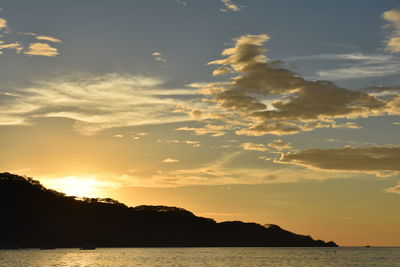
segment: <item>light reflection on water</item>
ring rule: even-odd
[[[40,250],[36,249],[16,250],[0,250],[0,266],[9,267],[13,266],[45,267],[49,266],[60,267],[66,266],[70,267],[125,266],[162,267],[169,266],[173,267],[186,266],[200,267],[205,266],[291,266],[393,266],[400,266],[400,248],[366,248],[344,247],[342,248],[100,248],[95,250],[85,251],[74,249]]]

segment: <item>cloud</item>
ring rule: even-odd
[[[203,112],[199,110],[191,110],[189,114],[194,118],[201,118],[203,114]]]
[[[244,150],[255,151],[259,151],[263,152],[267,150],[268,149],[264,146],[266,145],[253,143],[246,142],[248,143],[242,143],[241,146]]]
[[[139,140],[142,137],[150,135],[150,133],[146,132],[132,132],[130,133],[131,135],[129,136],[135,140]]]
[[[153,52],[152,55],[153,56],[155,61],[161,62],[165,62],[164,63],[168,61],[164,58],[164,55],[160,52]]]
[[[386,41],[386,45],[385,49],[388,51],[393,52],[400,52],[400,9],[393,9],[395,10],[390,10],[383,13],[382,15],[383,19],[387,21],[388,23],[387,27],[390,27],[393,31],[390,36],[388,40]]]
[[[233,71],[230,68],[226,67],[220,67],[216,69],[211,73],[215,76],[222,75],[230,74]]]
[[[7,22],[4,18],[0,18],[0,29],[3,29],[7,27]]]
[[[61,43],[63,42],[59,39],[54,37],[42,35],[39,35],[35,37],[37,38],[35,39],[43,41],[47,41],[55,43]]]
[[[302,131],[306,131],[306,129],[302,129],[301,127],[294,123],[286,122],[279,122],[277,123],[265,123],[255,124],[248,128],[243,129],[235,131],[237,132],[235,133],[239,135],[256,136],[261,136],[267,134],[282,136],[283,135],[291,135],[296,134]]]
[[[181,4],[185,6],[187,5],[187,2],[183,0],[176,0],[176,3]]]
[[[181,127],[174,130],[181,131],[192,131],[196,134],[194,135],[205,135],[209,134],[214,137],[217,137],[222,136],[226,134],[226,130],[229,130],[223,125],[219,125],[207,124],[203,127],[198,127],[200,128],[192,127]]]
[[[291,57],[286,60],[344,60],[365,61],[371,63],[369,64],[376,63],[374,64],[383,63],[393,58],[394,57],[390,55],[380,54],[365,54],[359,52],[355,53],[335,54],[324,54],[312,55],[296,57]]]
[[[170,158],[167,158],[161,161],[164,163],[175,163],[179,162],[179,160]]]
[[[370,147],[360,147],[362,148],[347,147],[335,149],[311,149],[302,151],[298,153],[292,153],[282,154],[281,159],[274,161],[277,163],[281,163],[302,166],[312,169],[325,171],[367,173],[381,176],[396,175],[400,173],[400,146],[385,147],[377,146]]]
[[[49,44],[45,43],[33,43],[29,45],[28,51],[24,52],[24,54],[28,55],[37,56],[43,56],[54,57],[58,55],[59,54],[57,48],[51,47]]]
[[[377,93],[375,92],[382,94],[392,94],[398,92],[400,92],[400,86],[391,86],[389,87],[381,85],[379,86],[377,86],[364,88],[365,91],[370,92]]]
[[[400,73],[400,59],[398,56],[383,54],[346,53],[348,54],[322,54],[288,58],[287,61],[292,62],[308,60],[339,61],[344,62],[343,67],[328,69],[323,69],[316,72],[316,77],[310,77],[312,78],[334,80],[336,81],[354,79],[362,79],[370,77],[381,77],[398,74]]]
[[[58,55],[59,53],[57,48],[53,47],[46,43],[38,42],[36,40],[57,43],[63,42],[58,38],[46,35],[42,35],[30,32],[14,32],[9,28],[6,19],[0,18],[0,30],[7,29],[1,33],[1,37],[5,38],[7,43],[6,45],[4,41],[0,41],[0,55],[3,49],[15,50],[17,54],[21,53],[21,54],[33,56],[43,56],[54,57]],[[22,41],[18,40],[20,36],[24,36]],[[29,37],[30,41],[26,41],[27,37]],[[17,37],[17,40],[11,40],[16,37]],[[22,53],[20,52],[25,51]]]
[[[6,49],[10,50],[14,50],[18,53],[20,53],[23,49],[22,45],[20,44],[22,43],[17,43],[19,42],[5,44],[4,41],[0,41],[0,54],[2,54],[2,50]]]
[[[138,136],[147,136],[151,134],[147,132],[146,132],[132,132],[133,135]]]
[[[201,146],[201,143],[199,141],[189,140],[180,140],[174,139],[176,140],[157,140],[158,143],[175,144],[187,144],[197,148]]]
[[[400,196],[400,184],[396,185],[396,186],[385,189],[385,192],[399,194]]]
[[[221,0],[225,7],[220,9],[223,12],[231,11],[236,12],[241,10],[245,7],[241,5],[239,5],[232,3],[232,0]]]
[[[328,81],[310,81],[291,71],[281,67],[282,61],[269,61],[264,54],[266,50],[262,44],[271,38],[266,34],[259,35],[246,35],[236,39],[234,47],[225,49],[222,54],[226,58],[213,61],[208,64],[220,66],[216,69],[227,68],[236,75],[228,83],[210,84],[199,91],[206,97],[205,101],[216,103],[219,108],[230,112],[248,122],[248,127],[236,131],[237,134],[257,136],[267,134],[281,135],[298,133],[304,131],[310,131],[317,128],[333,128],[338,127],[334,120],[339,118],[344,119],[352,119],[383,114],[388,111],[388,102],[363,92],[346,89]],[[222,70],[213,73],[218,75],[227,72]],[[344,124],[343,127],[354,128],[349,124]]]
[[[341,68],[317,71],[316,73],[320,78],[333,80],[340,81],[338,80],[361,79],[371,77],[383,77],[398,74],[399,72],[400,63],[394,61],[393,63],[380,66],[350,66],[346,68]]]
[[[209,118],[210,116],[210,114],[204,113],[204,111],[197,109],[193,109],[193,107],[185,105],[183,105],[178,107],[172,112],[179,113],[184,113],[195,119],[199,119],[203,118],[205,119],[204,115],[208,115]],[[206,107],[205,107],[206,109],[208,108]]]
[[[281,151],[281,150],[285,150],[292,149],[292,148],[291,144],[286,142],[281,139],[278,139],[268,144],[268,146],[274,149]]]
[[[321,173],[294,166],[289,166],[286,168],[276,168],[274,164],[269,161],[260,161],[261,165],[259,168],[245,168],[237,166],[233,161],[238,159],[243,153],[243,151],[234,151],[236,152],[222,153],[215,157],[212,156],[209,161],[203,164],[198,164],[192,168],[180,169],[175,169],[164,171],[158,171],[155,167],[153,171],[149,173],[135,169],[127,170],[126,174],[104,173],[91,173],[90,177],[78,177],[78,178],[94,180],[94,186],[101,188],[104,182],[115,188],[132,186],[139,187],[162,187],[160,188],[200,185],[213,185],[252,184],[266,184],[289,183],[308,180],[320,180],[346,178],[353,177],[353,174],[326,173],[325,175],[321,175]],[[40,177],[48,179],[45,183],[57,184],[60,173],[56,175],[40,175]],[[165,163],[161,161],[157,165],[167,165],[171,167],[179,166],[177,162]],[[266,165],[269,165],[268,172],[266,172]],[[174,161],[176,159],[170,158],[170,160]],[[28,171],[27,175],[32,175]]]
[[[13,92],[16,96],[0,99],[0,125],[27,124],[36,118],[51,117],[61,117],[75,120],[75,129],[80,133],[90,135],[109,128],[143,125],[148,124],[160,124],[193,120],[189,116],[172,112],[178,104],[189,104],[194,107],[197,105],[196,95],[193,89],[162,89],[163,81],[158,79],[136,75],[111,74],[97,75],[84,74],[59,77],[48,80],[37,81],[25,88],[17,89]]]
[[[243,153],[239,151],[234,152],[225,153],[210,161],[197,167],[189,169],[181,169],[164,172],[159,172],[147,178],[143,178],[138,186],[176,187],[180,186],[199,185],[217,185],[240,184],[260,184],[283,183],[288,183],[307,180],[320,180],[344,178],[348,178],[352,176],[335,173],[323,175],[317,172],[296,167],[288,168],[268,168],[268,173],[266,174],[265,167],[255,168],[244,168],[232,166],[232,161]],[[266,160],[264,164],[273,164]]]

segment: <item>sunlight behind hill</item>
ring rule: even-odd
[[[51,179],[43,179],[42,181],[45,186],[62,192],[69,196],[86,197],[97,197],[100,189],[104,184],[94,179],[94,177],[68,176],[63,177]]]

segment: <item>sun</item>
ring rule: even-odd
[[[82,197],[91,197],[95,194],[96,190],[95,185],[95,181],[81,178],[73,176],[69,176],[60,181],[62,182],[60,186],[62,187],[61,191],[68,195]]]
[[[53,189],[64,193],[69,196],[84,197],[96,197],[98,193],[99,186],[100,186],[99,182],[92,177],[70,176],[65,176],[59,178],[49,179],[44,182],[45,185]]]

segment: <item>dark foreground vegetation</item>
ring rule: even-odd
[[[86,244],[92,244],[98,247],[187,247],[210,246],[338,246],[333,242],[326,242],[319,240],[313,240],[310,236],[298,235],[282,229],[276,225],[263,226],[255,223],[246,223],[235,221],[216,223],[213,219],[198,217],[190,212],[180,208],[161,206],[146,206],[130,207],[111,199],[79,198],[68,196],[53,190],[46,189],[36,180],[7,173],[0,173],[0,248],[71,247],[80,247]]]

